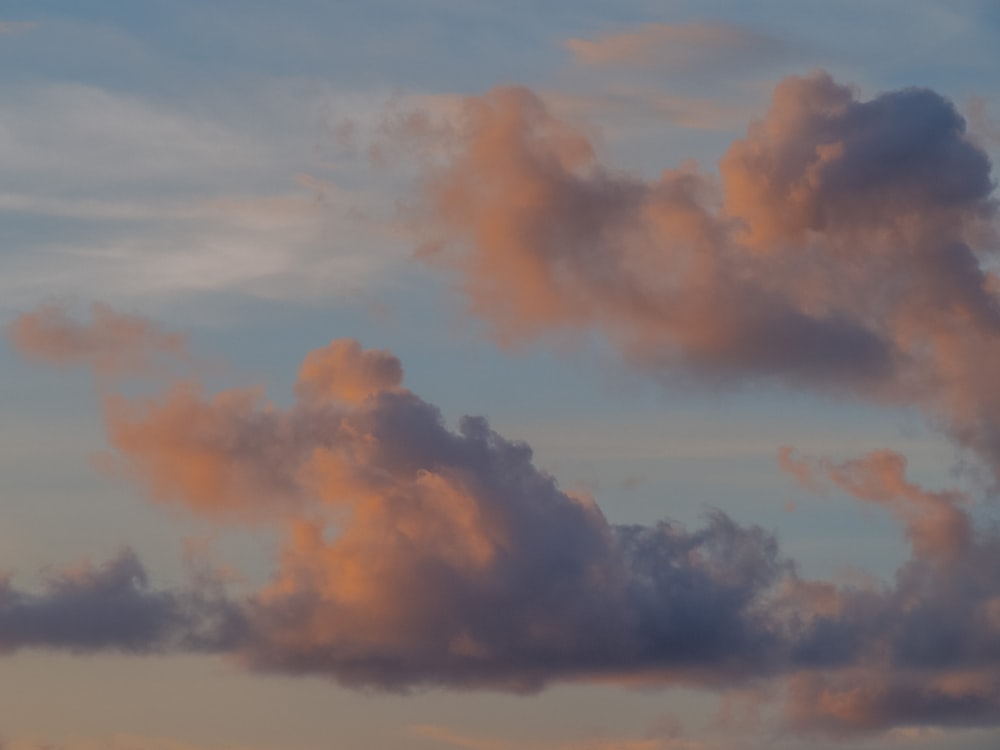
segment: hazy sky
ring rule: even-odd
[[[0,351],[0,742],[4,750],[749,750],[761,748],[995,748],[1000,740],[1000,271],[994,166],[1000,154],[1000,4],[986,0],[592,2],[149,0],[141,3],[7,0],[0,9],[0,311],[6,336]]]

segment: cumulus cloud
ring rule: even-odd
[[[513,690],[536,689],[551,680],[646,675],[655,679],[713,681],[725,674],[737,679],[755,671],[773,644],[756,599],[773,584],[784,568],[773,539],[760,529],[741,527],[719,513],[711,516],[705,528],[691,533],[669,522],[651,528],[610,526],[591,499],[562,492],[552,477],[534,466],[529,446],[502,438],[480,417],[465,417],[456,433],[446,428],[437,409],[401,387],[399,362],[386,352],[365,351],[354,341],[335,341],[305,359],[297,404],[284,411],[242,391],[208,397],[184,388],[138,404],[119,398],[108,407],[110,442],[153,494],[207,517],[273,523],[287,529],[279,569],[272,584],[246,603],[247,635],[239,650],[247,661],[263,669],[327,674],[347,684],[398,688],[418,684],[495,686]]]
[[[401,364],[395,356],[387,352],[375,350],[363,350],[358,342],[350,339],[332,341],[328,347],[310,352],[303,362],[296,385],[296,393],[305,400],[311,400],[332,398],[350,403],[358,402],[377,392],[394,388],[401,384],[403,375]]]
[[[499,341],[510,343],[555,333],[599,329],[619,348],[626,360],[664,381],[693,376],[713,382],[762,380],[880,403],[915,405],[1000,474],[1000,371],[998,281],[989,264],[999,247],[989,157],[965,134],[965,123],[948,100],[926,89],[904,89],[864,100],[823,73],[783,81],[776,87],[770,110],[720,160],[718,177],[691,167],[667,170],[651,182],[600,163],[587,136],[555,117],[538,96],[523,88],[503,88],[466,100],[437,162],[427,167],[413,206],[425,238],[423,257],[457,271],[471,311],[489,323]]]
[[[108,566],[57,575],[40,593],[28,594],[6,586],[0,594],[0,634],[9,648],[31,646],[82,650],[182,648],[223,652],[257,670],[328,676],[344,685],[399,690],[420,686],[532,691],[558,681],[596,681],[773,690],[784,686],[780,720],[789,730],[840,735],[909,725],[992,724],[1000,721],[1000,587],[993,572],[1000,566],[1000,534],[972,522],[965,494],[925,490],[906,477],[904,457],[886,450],[841,462],[782,453],[783,466],[812,490],[831,485],[893,512],[911,543],[911,555],[891,580],[849,584],[803,578],[770,533],[713,511],[701,528],[689,530],[668,521],[646,526],[610,524],[590,496],[568,493],[534,463],[530,446],[498,435],[483,417],[466,417],[450,430],[436,408],[402,386],[402,366],[392,354],[338,339],[305,357],[293,403],[280,409],[257,390],[234,390],[208,395],[196,384],[179,382],[155,396],[110,396],[105,402],[108,438],[118,458],[153,498],[219,524],[264,524],[280,533],[279,555],[272,579],[258,590],[237,595],[197,585],[180,592],[151,591],[135,558],[128,554]]]

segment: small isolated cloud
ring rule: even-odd
[[[187,361],[189,357],[184,337],[164,330],[145,318],[118,312],[106,305],[97,302],[91,307],[91,323],[79,323],[58,305],[45,305],[32,312],[21,314],[9,325],[8,336],[13,345],[26,359],[61,366],[88,366],[101,376],[117,376],[150,374],[162,369],[165,363],[171,360]]]
[[[794,51],[792,45],[777,37],[745,27],[719,22],[697,22],[684,24],[650,23],[639,26],[634,30],[601,35],[591,39],[570,39],[565,43],[577,63],[588,66],[627,66],[679,72],[694,72],[742,67],[788,58]]]

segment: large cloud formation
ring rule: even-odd
[[[458,271],[471,311],[489,322],[500,341],[511,342],[557,332],[597,328],[633,363],[664,380],[696,373],[700,380],[765,380],[883,403],[916,405],[1000,475],[1000,312],[997,275],[989,268],[998,249],[991,165],[985,153],[966,136],[964,121],[949,101],[927,89],[903,89],[863,101],[823,73],[779,82],[769,110],[719,161],[719,178],[690,168],[668,169],[652,182],[602,165],[585,135],[552,115],[540,98],[523,88],[501,88],[467,101],[448,134],[443,158],[427,168],[416,204],[430,257]]]
[[[392,354],[339,339],[305,357],[289,408],[280,408],[255,389],[208,394],[198,382],[177,380],[152,397],[105,393],[107,437],[120,463],[153,499],[218,524],[266,525],[281,532],[280,560],[270,583],[254,593],[151,590],[132,556],[54,579],[40,593],[0,588],[0,647],[208,649],[230,654],[257,669],[326,675],[348,685],[398,689],[432,686],[533,690],[554,681],[579,680],[785,688],[781,720],[793,730],[848,734],[907,724],[994,724],[1000,713],[1000,533],[974,523],[963,493],[927,491],[906,478],[904,458],[887,450],[845,462],[782,453],[780,464],[807,488],[831,487],[889,511],[901,524],[911,554],[891,582],[840,584],[803,578],[769,533],[712,513],[703,527],[610,525],[592,498],[566,492],[534,463],[529,446],[500,437],[482,417],[467,417],[450,430],[435,407],[404,388],[402,366]],[[509,341],[557,330],[600,328],[629,360],[664,378],[690,372],[720,380],[761,378],[884,403],[917,405],[1000,474],[996,281],[987,264],[996,245],[989,161],[964,135],[964,123],[947,101],[929,91],[905,90],[863,102],[822,74],[779,84],[770,113],[722,159],[720,182],[690,169],[668,171],[651,183],[600,166],[584,136],[552,117],[530,91],[507,88],[468,102],[445,161],[427,175],[423,218],[440,256],[460,269],[472,306]],[[151,323],[96,307],[90,325],[49,307],[14,321],[10,338],[27,356],[56,364],[87,365],[99,375],[156,375],[162,358],[186,357],[181,346]]]
[[[270,523],[286,528],[280,567],[272,584],[246,603],[247,631],[237,649],[253,664],[268,669],[328,674],[347,684],[396,688],[414,684],[475,685],[532,690],[554,679],[672,674],[671,678],[710,681],[742,678],[759,671],[777,645],[758,600],[785,569],[772,538],[759,529],[740,527],[720,513],[697,533],[667,523],[651,528],[610,526],[591,499],[562,492],[552,477],[533,466],[531,448],[496,434],[482,417],[467,417],[451,432],[436,408],[400,386],[400,362],[386,352],[362,350],[355,341],[338,340],[306,357],[297,386],[298,402],[286,411],[265,403],[257,393],[236,391],[210,397],[187,385],[150,400],[113,399],[107,409],[109,439],[121,457],[156,498],[210,518],[239,523]]]
[[[403,387],[401,363],[389,352],[364,349],[353,340],[337,340],[305,357],[291,407],[278,409],[258,391],[232,390],[209,396],[196,383],[177,383],[155,396],[111,396],[104,402],[109,440],[120,460],[154,498],[216,523],[269,526],[282,533],[279,563],[270,582],[257,592],[224,595],[217,585],[163,593],[150,588],[134,555],[57,576],[39,593],[0,588],[0,646],[127,650],[200,649],[226,653],[259,670],[326,675],[346,685],[399,689],[424,686],[535,690],[555,681],[606,680],[633,683],[781,689],[780,722],[791,730],[841,735],[915,724],[995,724],[1000,716],[1000,533],[972,522],[969,497],[958,491],[928,492],[908,479],[904,457],[886,450],[840,463],[783,451],[779,464],[810,491],[831,487],[885,508],[899,520],[912,552],[893,581],[844,584],[803,578],[769,533],[714,512],[693,532],[667,521],[650,527],[610,525],[591,498],[568,493],[534,464],[529,446],[499,436],[482,417],[466,417],[451,431],[436,408]],[[82,358],[100,372],[100,361]]]

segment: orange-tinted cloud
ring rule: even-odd
[[[188,356],[184,336],[167,332],[145,318],[118,312],[104,304],[96,303],[91,306],[91,322],[79,323],[58,305],[44,305],[32,312],[23,314],[12,322],[8,331],[9,338],[17,350],[28,359],[60,366],[88,366],[101,376],[145,375],[160,370],[166,362],[172,359],[186,360]]]
[[[730,146],[715,176],[690,167],[664,170],[658,180],[645,180],[601,164],[586,136],[554,117],[540,98],[524,88],[502,88],[468,100],[455,122],[443,163],[427,168],[416,204],[430,262],[456,271],[472,312],[489,322],[501,343],[596,328],[615,344],[628,362],[665,381],[695,375],[699,381],[776,380],[787,385],[883,403],[915,405],[1000,474],[1000,303],[989,259],[1000,247],[993,223],[996,213],[990,160],[965,133],[965,123],[948,100],[927,89],[905,89],[864,101],[824,73],[781,81],[766,117]]]
[[[779,38],[737,25],[714,22],[697,22],[685,24],[649,23],[628,31],[609,33],[590,39],[570,39],[565,44],[578,63],[589,66],[622,66],[664,69],[678,72],[738,65],[744,68],[749,64],[785,58],[792,52],[792,46]]]
[[[221,581],[169,593],[149,589],[135,557],[61,576],[37,595],[6,587],[0,593],[0,640],[13,648],[213,650],[262,670],[326,675],[346,685],[401,689],[417,685],[531,691],[556,681],[610,681],[644,685],[693,684],[721,688],[789,685],[784,722],[795,731],[834,733],[873,731],[914,723],[1000,723],[1000,693],[990,687],[1000,665],[1000,536],[990,527],[975,528],[960,507],[961,493],[930,493],[905,478],[903,457],[886,452],[839,464],[784,455],[785,466],[815,487],[830,481],[866,501],[885,505],[902,519],[914,549],[893,580],[853,586],[801,577],[771,534],[714,512],[694,531],[669,522],[646,526],[609,524],[592,498],[568,493],[534,463],[530,447],[497,435],[483,417],[467,417],[450,430],[437,409],[403,387],[399,362],[389,352],[364,350],[356,342],[338,341],[306,357],[309,388],[297,387],[297,401],[281,409],[253,390],[206,394],[199,386],[179,382],[155,397],[109,397],[105,414],[115,453],[151,495],[216,523],[269,523],[281,536],[279,559],[270,582],[256,592],[225,595]],[[913,697],[917,678],[934,687]]]
[[[825,734],[841,738],[881,730],[888,726],[907,726],[966,727],[995,724],[1000,698],[1000,682],[992,669],[970,669],[942,675],[920,671],[897,673],[860,667],[835,676],[802,673],[788,681],[784,717],[785,725],[794,731]]]
[[[358,342],[350,339],[339,339],[331,342],[326,348],[315,350],[306,357],[301,367],[296,385],[296,393],[305,400],[322,400],[331,398],[351,403],[362,401],[372,394],[399,386],[403,376],[401,364],[395,356],[387,352],[375,350],[362,350]]]
[[[498,436],[481,417],[466,417],[454,433],[443,424],[439,411],[402,387],[399,361],[386,352],[363,350],[356,342],[339,341],[306,357],[293,406],[280,410],[254,394],[236,391],[209,397],[190,386],[179,386],[152,400],[112,399],[106,413],[112,447],[155,498],[170,500],[208,519],[268,522],[285,531],[279,567],[271,584],[245,603],[245,638],[234,650],[263,669],[328,674],[345,683],[397,688],[415,684],[486,685],[518,690],[538,688],[553,679],[645,674],[656,680],[716,680],[718,674],[750,674],[771,643],[766,626],[751,607],[756,595],[770,586],[783,569],[774,542],[759,529],[745,529],[719,514],[697,533],[666,524],[651,528],[611,527],[591,499],[562,492],[553,478],[534,466],[530,447]]]
[[[876,451],[859,458],[837,463],[824,458],[799,458],[787,447],[782,449],[778,460],[782,469],[793,475],[806,489],[817,489],[826,480],[861,501],[886,506],[903,525],[916,555],[945,562],[956,560],[972,543],[973,526],[971,518],[963,507],[971,502],[969,497],[956,491],[928,492],[905,478],[906,460],[904,456],[889,450]]]

